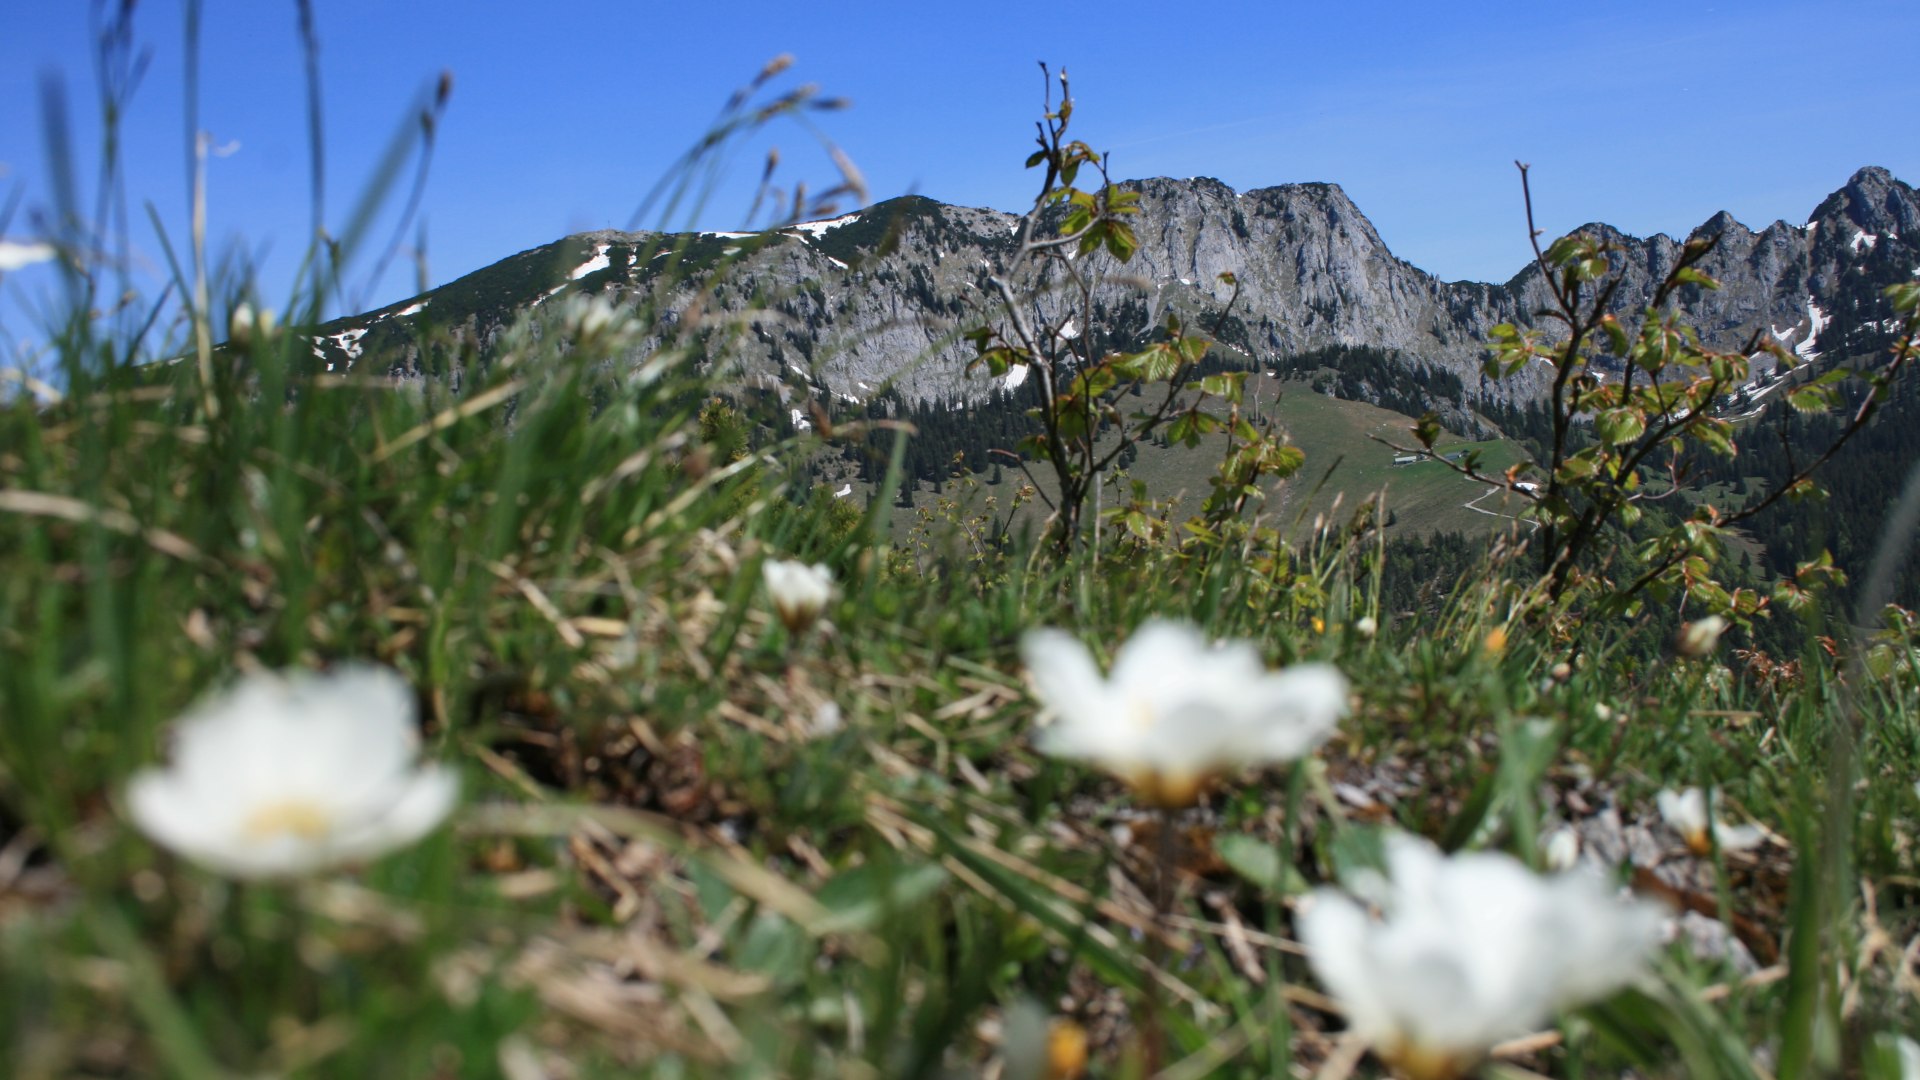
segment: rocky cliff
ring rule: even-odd
[[[340,372],[370,362],[409,377],[430,377],[449,365],[419,330],[437,327],[467,355],[483,356],[505,324],[558,311],[569,294],[599,293],[625,306],[648,306],[666,321],[696,317],[724,332],[709,336],[711,362],[728,364],[731,376],[799,400],[818,394],[860,400],[890,385],[917,400],[978,400],[991,388],[985,376],[964,371],[968,351],[956,333],[996,315],[986,281],[1014,252],[1015,215],[904,196],[837,219],[759,234],[590,233],[524,252],[414,299],[320,328],[312,334],[315,363]],[[1210,321],[1228,296],[1216,275],[1233,271],[1243,291],[1219,337],[1258,363],[1328,345],[1364,345],[1393,350],[1407,363],[1451,369],[1478,395],[1538,393],[1539,379],[1493,387],[1480,381],[1479,366],[1488,330],[1500,322],[1534,323],[1547,297],[1537,267],[1529,265],[1504,284],[1443,281],[1395,257],[1366,217],[1336,184],[1293,184],[1238,193],[1213,179],[1158,179],[1128,183],[1141,193],[1137,255],[1128,265],[1108,265],[1095,328],[1101,347],[1123,347],[1145,335],[1172,308]],[[1920,205],[1912,188],[1878,167],[1862,169],[1798,225],[1777,221],[1756,232],[1722,212],[1694,231],[1720,237],[1704,268],[1724,284],[1717,292],[1688,287],[1680,305],[1710,345],[1731,348],[1762,329],[1805,356],[1832,358],[1883,348],[1891,327],[1880,288],[1920,271]],[[1586,227],[1619,243],[1620,306],[1641,309],[1686,238],[1635,238],[1596,223]],[[1060,301],[1043,293],[1032,301],[1036,315],[1051,315]]]

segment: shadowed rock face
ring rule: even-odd
[[[1892,315],[1877,292],[1886,285],[1911,277],[1920,261],[1913,237],[1917,207],[1914,190],[1879,167],[1857,171],[1847,185],[1824,200],[1803,226],[1777,221],[1756,233],[1723,211],[1689,234],[1719,237],[1718,245],[1702,267],[1722,283],[1718,291],[1689,288],[1681,298],[1681,308],[1709,345],[1733,349],[1758,330],[1772,332],[1787,345],[1813,353],[1850,355],[1879,346],[1879,322]],[[1661,234],[1642,240],[1625,236],[1607,226],[1594,223],[1577,230],[1602,234],[1626,248],[1616,262],[1626,277],[1619,296],[1622,310],[1641,310],[1680,252],[1681,244]],[[1521,298],[1522,317],[1543,307],[1547,297],[1537,267],[1527,267],[1512,283]]]
[[[992,387],[985,375],[965,372],[968,349],[956,332],[999,317],[989,278],[1013,254],[1018,217],[904,196],[830,222],[756,235],[590,232],[522,253],[417,298],[316,330],[315,359],[346,367],[338,334],[364,327],[349,343],[401,374],[424,377],[444,368],[413,343],[420,320],[456,331],[484,353],[500,327],[531,310],[557,312],[566,293],[588,291],[673,314],[694,310],[716,327],[759,307],[719,349],[744,383],[776,388],[795,402],[817,394],[861,399],[889,384],[921,400],[978,400]],[[1209,328],[1230,293],[1217,275],[1235,273],[1242,289],[1219,340],[1261,362],[1329,345],[1363,345],[1399,351],[1409,364],[1445,367],[1480,395],[1527,396],[1545,387],[1544,368],[1497,387],[1481,382],[1479,368],[1488,331],[1501,321],[1537,325],[1548,298],[1537,266],[1528,265],[1506,284],[1443,281],[1395,257],[1363,213],[1333,184],[1293,184],[1238,193],[1215,180],[1154,178],[1124,185],[1141,193],[1136,257],[1124,266],[1090,255],[1109,276],[1096,295],[1098,314],[1089,344],[1101,349],[1133,346],[1173,311]],[[1777,222],[1756,233],[1722,211],[1693,232],[1720,238],[1703,268],[1722,282],[1721,290],[1686,289],[1679,304],[1710,346],[1734,349],[1761,331],[1808,355],[1855,355],[1885,347],[1890,313],[1878,291],[1920,268],[1920,208],[1913,189],[1878,167],[1868,167],[1823,201],[1803,226]],[[1618,243],[1619,308],[1639,312],[1679,255],[1683,243],[1663,235],[1638,239],[1597,223],[1581,229]],[[1066,311],[1058,293],[1034,300],[1028,317],[1058,322]],[[691,274],[667,274],[663,245],[677,245]],[[1021,284],[1045,289],[1060,282],[1030,279]]]

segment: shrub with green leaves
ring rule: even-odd
[[[965,335],[977,352],[972,364],[999,378],[1018,368],[1038,375],[1044,402],[1033,411],[1042,428],[1019,448],[1051,467],[1057,500],[1050,499],[1050,534],[1057,549],[1066,553],[1082,542],[1082,511],[1102,476],[1138,444],[1161,432],[1167,440],[1195,448],[1206,434],[1227,432],[1228,444],[1206,505],[1207,519],[1216,525],[1261,495],[1260,480],[1290,477],[1304,462],[1304,453],[1273,433],[1259,430],[1241,413],[1244,372],[1197,375],[1214,337],[1189,328],[1171,313],[1156,340],[1136,351],[1102,351],[1096,293],[1117,286],[1102,257],[1124,266],[1138,247],[1128,218],[1138,213],[1138,195],[1111,182],[1106,160],[1081,141],[1066,138],[1074,106],[1066,73],[1061,71],[1059,107],[1053,107],[1049,77],[1047,105],[1027,167],[1044,169],[1039,194],[1017,226],[1015,251],[990,279],[998,306],[991,320]],[[1153,386],[1160,401],[1150,408],[1123,414],[1123,397],[1136,395]],[[1240,291],[1233,274],[1224,272],[1219,279],[1234,291],[1215,319],[1214,336],[1228,318]],[[1097,191],[1076,188],[1083,166],[1099,173]],[[1217,415],[1204,407],[1213,401],[1227,405],[1227,416]]]
[[[1682,455],[1697,448],[1728,459],[1738,454],[1734,428],[1721,402],[1750,381],[1750,358],[1765,354],[1788,374],[1802,367],[1802,359],[1765,332],[1756,332],[1738,351],[1708,349],[1674,309],[1682,289],[1718,289],[1720,284],[1699,268],[1718,238],[1702,235],[1689,239],[1641,312],[1622,317],[1615,300],[1624,279],[1616,244],[1581,232],[1540,247],[1524,165],[1521,172],[1536,260],[1551,300],[1536,331],[1505,324],[1493,328],[1484,372],[1491,379],[1507,379],[1542,363],[1552,371],[1546,404],[1551,430],[1536,480],[1524,480],[1522,467],[1494,477],[1482,475],[1475,456],[1449,466],[1529,500],[1540,531],[1529,540],[1540,566],[1545,600],[1555,604],[1578,592],[1605,615],[1638,612],[1644,593],[1658,602],[1680,595],[1701,609],[1746,621],[1762,611],[1768,601],[1751,589],[1727,589],[1714,569],[1729,532],[1782,499],[1818,496],[1816,471],[1868,423],[1902,371],[1914,360],[1920,321],[1920,283],[1893,285],[1884,293],[1903,329],[1886,355],[1859,368],[1835,366],[1796,377],[1786,399],[1799,412],[1820,412],[1842,406],[1841,385],[1854,378],[1864,384],[1845,423],[1829,444],[1806,452],[1802,464],[1777,487],[1725,508],[1700,497],[1675,511],[1664,528],[1637,531],[1646,508],[1686,491]],[[1830,558],[1814,560],[1775,592],[1782,603],[1804,607],[1807,590],[1839,575]],[[1441,428],[1431,412],[1414,429],[1417,440],[1430,455]],[[1599,550],[1625,539],[1633,546],[1631,559],[1596,559]]]

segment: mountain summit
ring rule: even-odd
[[[371,361],[405,378],[458,370],[459,356],[486,352],[504,326],[571,293],[601,293],[619,304],[651,301],[676,312],[703,289],[702,313],[744,318],[750,332],[729,336],[724,351],[743,383],[775,388],[794,402],[816,394],[860,400],[889,385],[916,400],[978,400],[992,383],[964,370],[969,352],[956,333],[996,314],[987,302],[988,277],[1013,254],[1016,215],[905,196],[834,219],[757,233],[586,233],[526,251],[415,298],[320,327],[312,339],[315,364],[340,372]],[[1499,322],[1535,323],[1549,297],[1531,263],[1504,284],[1444,281],[1396,257],[1364,214],[1335,183],[1301,183],[1237,192],[1215,179],[1150,178],[1122,185],[1140,193],[1136,256],[1100,294],[1101,328],[1116,346],[1140,339],[1175,309],[1211,322],[1229,296],[1217,275],[1234,272],[1242,293],[1219,333],[1221,343],[1260,363],[1332,344],[1393,350],[1409,365],[1452,370],[1477,395],[1528,395],[1538,383],[1484,384],[1478,372],[1488,331]],[[1720,290],[1686,289],[1679,304],[1709,345],[1730,349],[1763,330],[1804,356],[1856,354],[1885,347],[1891,323],[1880,290],[1920,268],[1920,203],[1913,188],[1880,167],[1866,167],[1820,203],[1803,226],[1777,221],[1756,232],[1722,211],[1688,235],[1715,235],[1718,246],[1702,268],[1722,282]],[[1640,239],[1598,223],[1583,228],[1617,243],[1621,308],[1643,308],[1685,242],[1660,234]]]

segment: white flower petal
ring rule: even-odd
[[[1141,692],[1189,678],[1195,669],[1206,663],[1210,649],[1205,637],[1191,625],[1152,618],[1141,625],[1116,653],[1110,679],[1115,686],[1127,692]]]
[[[418,770],[393,802],[384,808],[384,812],[369,822],[364,832],[344,834],[336,843],[336,849],[344,860],[370,858],[385,851],[409,845],[422,838],[440,824],[452,810],[458,798],[458,777],[454,771],[443,766],[431,765]]]
[[[1040,733],[1035,742],[1045,753],[1067,757],[1098,756],[1104,749],[1132,743],[1126,717],[1120,715],[1088,649],[1071,635],[1056,629],[1032,630],[1023,637],[1021,651],[1039,696],[1055,713],[1054,723]]]
[[[126,788],[126,799],[131,819],[137,828],[155,842],[182,853],[207,850],[218,845],[221,838],[215,829],[221,820],[197,796],[197,790],[174,773],[148,768],[135,775]]]
[[[1105,697],[1105,686],[1089,650],[1072,635],[1058,629],[1045,628],[1028,631],[1021,643],[1022,657],[1044,702],[1062,714],[1083,712],[1085,707],[1100,704]]]
[[[381,800],[407,777],[420,749],[414,690],[395,671],[350,665],[330,673],[326,684],[305,675],[293,680],[290,708],[313,719],[301,726],[302,745],[311,756],[309,770],[342,801]]]
[[[261,840],[243,841],[239,839],[200,851],[183,853],[206,869],[237,879],[274,879],[305,875],[326,868],[337,861],[330,849],[302,838],[283,834]]]
[[[1263,757],[1272,760],[1292,760],[1306,755],[1331,735],[1348,709],[1349,684],[1344,675],[1330,664],[1310,663],[1295,666],[1266,678],[1262,691],[1263,702],[1260,707],[1270,719],[1257,728],[1258,746]]]
[[[1559,876],[1555,884],[1557,898],[1551,909],[1562,921],[1557,932],[1549,928],[1549,945],[1560,949],[1562,960],[1557,964],[1556,999],[1572,1004],[1600,997],[1635,980],[1644,969],[1645,959],[1661,936],[1670,912],[1658,903],[1642,900],[1620,901],[1610,880],[1595,869],[1578,868]],[[1589,917],[1590,912],[1606,912],[1605,918]]]
[[[1902,1080],[1920,1080],[1920,1044],[1910,1037],[1898,1036],[1895,1043],[1896,1053]]]
[[[1361,907],[1337,891],[1325,888],[1316,890],[1297,918],[1297,930],[1313,971],[1330,994],[1341,1002],[1350,1028],[1369,1041],[1387,1039],[1396,1031],[1393,1015],[1379,992],[1383,975],[1372,966],[1373,958],[1368,939],[1374,925]]]
[[[1499,1042],[1527,1033],[1538,1022],[1531,1001],[1543,1000],[1540,995],[1514,991],[1513,982],[1539,983],[1526,972],[1485,964],[1480,957],[1465,954],[1428,934],[1414,941],[1373,943],[1376,950],[1391,953],[1376,993],[1390,1016],[1397,1017],[1396,1036],[1431,1055],[1468,1058]]]

